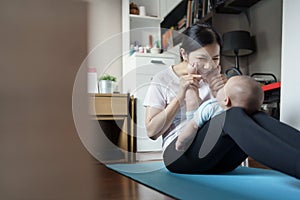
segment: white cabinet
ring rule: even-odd
[[[122,92],[132,94],[136,99],[136,123],[137,152],[157,151],[161,151],[162,147],[162,142],[161,138],[154,141],[148,138],[145,127],[145,110],[143,103],[145,96],[152,78],[155,74],[171,65],[175,64],[175,56],[167,53],[160,54],[142,53],[135,53],[130,56],[130,45],[137,43],[144,47],[149,45],[149,36],[152,35],[152,45],[154,46],[155,41],[161,41],[161,35],[160,24],[162,20],[161,9],[160,10],[162,3],[167,0],[122,0],[122,27],[123,33],[122,37],[123,51],[122,82]],[[146,16],[135,15],[129,14],[129,6],[130,2],[134,2],[138,6],[145,6],[146,12]]]
[[[123,52],[128,52],[131,44],[137,43],[143,46],[149,45],[149,37],[151,34],[152,38],[152,45],[154,45],[155,41],[161,41],[161,35],[160,24],[165,16],[175,8],[182,0],[122,0],[122,21],[123,43]],[[130,14],[129,9],[130,11],[130,6],[129,6],[131,2],[135,3],[138,6],[144,6],[146,11],[146,15],[145,16]]]
[[[171,54],[163,53],[165,54],[154,54],[146,53],[148,54],[140,53],[136,53],[128,58],[128,62],[123,65],[122,74],[123,93],[128,93],[135,94],[140,88],[145,86],[150,80],[141,78],[138,76],[147,75],[152,76],[159,72],[160,71],[167,68],[168,67],[175,64],[175,56]]]
[[[156,151],[162,150],[162,142],[161,137],[155,141],[148,138],[145,126],[145,107],[143,106],[143,102],[149,86],[154,75],[160,71],[165,69],[170,66],[175,64],[175,56],[170,54],[141,54],[137,53],[129,57],[129,61],[127,66],[123,66],[123,86],[124,92],[128,92],[133,95],[136,99],[136,136],[137,140],[136,142],[137,152]]]
[[[150,45],[149,42],[149,36],[152,35],[152,46],[156,40],[160,42],[161,35],[160,28],[161,17],[160,14],[160,0],[122,0],[122,26],[123,38],[122,36],[123,42],[123,53],[129,53],[130,45],[136,43],[142,46]],[[144,6],[146,11],[146,15],[144,16],[131,14],[129,13],[130,9],[130,2],[134,2],[138,6]]]

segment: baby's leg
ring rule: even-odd
[[[195,89],[191,88],[187,89],[185,98],[186,102],[186,111],[189,112],[195,111],[200,105],[201,103],[201,99],[199,97],[199,91]]]
[[[201,102],[201,100],[199,96],[199,92],[198,88],[195,88],[189,87],[186,92],[185,98],[186,104],[186,111],[189,112],[196,110],[199,106]],[[188,65],[188,69],[187,69],[189,74],[196,74],[197,72],[196,66]]]
[[[197,132],[198,127],[196,123],[192,120],[194,112],[197,110],[201,102],[201,100],[199,96],[199,93],[198,88],[194,87],[189,87],[186,92],[185,96],[186,106],[186,116],[187,120],[189,120],[178,136],[176,143],[176,150],[179,151],[185,151],[191,143],[193,140]],[[190,65],[188,67],[188,73],[191,74],[195,74],[196,72],[196,68]]]

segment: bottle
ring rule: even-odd
[[[130,56],[133,55],[135,52],[134,45],[132,44],[131,43],[130,48],[129,54]]]
[[[98,87],[97,72],[96,68],[88,68],[88,75],[87,79],[88,79],[87,85],[88,93],[98,93]]]
[[[138,50],[139,53],[144,53],[144,49],[141,45]]]

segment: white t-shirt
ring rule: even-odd
[[[180,84],[180,79],[173,70],[173,66],[171,66],[166,69],[160,72],[153,77],[151,84],[148,90],[144,100],[144,106],[153,107],[159,109],[165,109],[170,102],[175,98],[179,90]],[[163,139],[163,149],[165,149],[170,142],[175,138],[176,138],[179,132],[184,125],[186,121],[186,115],[185,102],[181,106],[168,130],[162,135]],[[207,83],[200,81],[200,85],[199,94],[200,98],[204,101],[213,98],[213,96]]]

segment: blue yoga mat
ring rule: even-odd
[[[214,175],[199,175],[177,174],[169,172],[164,166],[162,162],[146,162],[148,163],[125,164],[109,164],[107,167],[120,173],[149,187],[166,194],[177,199],[218,200],[300,200],[300,180],[276,171],[271,170],[243,167],[239,167],[235,170],[229,173]]]

